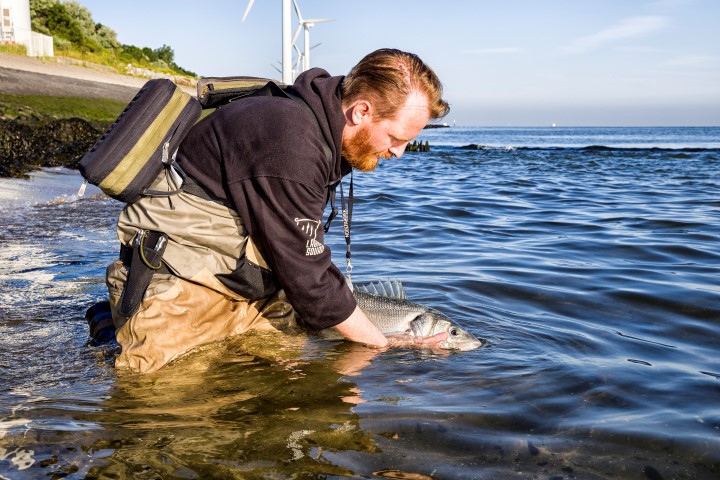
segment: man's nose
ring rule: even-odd
[[[403,154],[406,148],[407,144],[407,142],[398,146],[394,146],[389,149],[390,153],[392,153],[396,158],[400,158]]]

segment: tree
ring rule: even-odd
[[[142,49],[139,48],[133,45],[128,45],[122,44],[120,58],[127,62],[135,62],[142,63],[146,62]]]
[[[95,23],[89,10],[85,7],[74,1],[66,1],[62,4],[67,13],[78,25],[84,37],[88,39],[91,39],[97,42],[96,33],[96,28]]]
[[[52,34],[46,25],[47,21],[47,12],[53,5],[57,3],[57,0],[30,0],[31,28],[34,31],[48,35]]]
[[[157,58],[163,61],[169,65],[174,65],[174,51],[170,46],[164,45],[162,47],[155,49],[155,51]]]
[[[46,23],[47,28],[51,31],[54,36],[58,36],[68,40],[72,43],[81,44],[83,40],[83,35],[79,25],[68,13],[62,4],[56,3],[46,11],[47,18]]]
[[[55,37],[58,44],[69,43],[71,47],[81,51],[100,52],[102,48],[96,39],[95,26],[88,10],[75,2],[68,2],[69,10],[64,4],[54,0],[30,0],[31,25],[34,30]]]
[[[99,23],[95,24],[95,30],[98,42],[103,48],[110,50],[116,50],[121,48],[121,45],[117,39],[117,35],[115,31],[108,27]]]
[[[90,52],[119,60],[126,63],[133,62],[145,66],[168,68],[180,73],[192,76],[197,76],[193,73],[183,69],[174,63],[174,50],[169,46],[165,45],[154,50],[147,47],[142,48],[131,45],[123,45],[118,41],[116,32],[110,28],[99,23],[95,23],[89,10],[74,0],[67,0],[63,2],[58,0],[29,0],[31,19],[31,27],[34,31],[54,37],[55,45],[58,50],[71,50],[83,52]]]
[[[159,58],[156,52],[148,47],[143,47],[142,51],[146,59],[150,62],[156,62]]]

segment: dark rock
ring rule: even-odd
[[[49,121],[38,125],[21,123],[15,120],[0,120],[0,177],[25,177],[29,172],[38,168],[62,166],[77,169],[80,159],[94,144],[102,133],[84,120],[76,118]]]
[[[662,476],[654,467],[650,466],[645,466],[644,469],[644,473],[647,478],[651,480],[662,480],[663,478]]]
[[[35,167],[28,165],[26,160],[27,154],[31,149],[31,139],[33,136],[33,131],[32,127],[13,121],[0,120],[0,177],[23,177]]]
[[[415,140],[411,143],[407,144],[406,151],[413,152],[429,152],[430,150],[429,142],[427,141],[424,142]]]

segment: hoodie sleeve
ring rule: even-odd
[[[260,142],[255,145],[251,159],[236,159],[244,165],[233,165],[233,160],[225,163],[230,171],[247,173],[240,175],[228,173],[229,194],[244,222],[250,236],[268,263],[302,321],[312,328],[321,329],[333,326],[347,319],[355,308],[356,302],[345,282],[343,275],[332,262],[330,249],[324,244],[323,217],[327,197],[326,182],[328,167],[316,126],[312,124],[306,112],[289,100],[281,100],[282,112],[266,113],[273,123],[272,130],[279,133],[269,142]],[[262,122],[265,115],[257,119]]]

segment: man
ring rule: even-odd
[[[195,125],[178,149],[177,160],[187,176],[183,194],[145,198],[126,207],[118,220],[118,234],[124,246],[122,257],[108,268],[107,281],[117,339],[122,348],[115,365],[143,372],[155,371],[186,350],[253,329],[274,329],[297,322],[314,329],[334,328],[349,340],[380,348],[391,346],[432,346],[446,338],[446,333],[426,339],[386,338],[358,307],[340,271],[332,264],[330,251],[323,243],[322,216],[331,191],[352,168],[362,171],[374,170],[380,158],[400,157],[408,144],[432,118],[444,117],[450,107],[441,97],[442,87],[435,73],[414,54],[385,48],[367,55],[344,77],[332,77],[322,69],[312,69],[299,76],[288,96],[271,83],[260,94],[227,104]],[[134,261],[127,272],[133,244],[143,245],[146,231],[165,234],[148,241],[163,253],[161,262],[143,262],[157,269],[131,312],[120,310],[124,289],[132,290]],[[150,189],[174,191],[173,179],[162,174]]]

